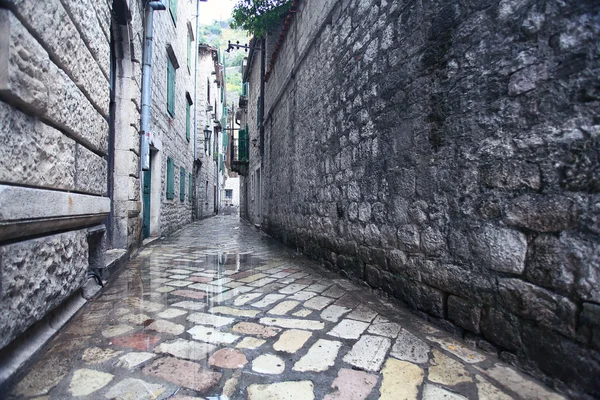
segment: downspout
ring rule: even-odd
[[[201,0],[196,0],[196,11],[195,43],[195,47],[194,86],[194,121],[193,125],[194,133],[194,163],[197,158],[197,133],[198,111],[197,93],[198,91],[197,84],[199,49],[198,50],[199,38],[199,4]]]
[[[141,149],[140,153],[141,163],[141,169],[146,172],[150,167],[150,132],[149,127],[151,100],[151,78],[152,56],[153,28],[153,14],[154,10],[166,10],[166,5],[161,1],[150,1],[146,3],[145,12],[144,40],[143,55],[142,88],[141,127]]]
[[[260,123],[259,152],[260,150],[261,167],[264,155],[264,102],[265,90],[265,75],[266,53],[266,40],[263,38],[261,41],[261,46],[262,50],[261,55],[260,87],[259,108],[259,116],[258,118]]]

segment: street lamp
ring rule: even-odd
[[[205,142],[211,141],[210,140],[212,132],[209,125],[206,125],[204,130]]]

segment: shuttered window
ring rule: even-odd
[[[169,199],[173,199],[174,197],[174,162],[170,157],[168,158],[167,159],[167,167],[166,190],[166,198]]]
[[[192,175],[193,174],[189,173],[188,178],[188,186],[189,184],[188,197],[191,202],[192,200],[193,188]]]
[[[185,199],[185,183],[186,175],[185,168],[181,167],[180,168],[180,201],[182,201],[182,203]]]
[[[191,113],[190,111],[191,107],[189,100],[186,100],[186,138],[188,142],[190,141]]]
[[[175,116],[175,69],[173,64],[169,56],[167,60],[168,61],[167,68],[167,110],[169,114],[173,117]]]
[[[191,69],[191,53],[192,55],[191,49],[192,45],[191,47],[192,38],[191,40],[191,34],[188,30],[187,41],[187,63],[188,71],[192,70]]]
[[[177,0],[169,0],[169,9],[174,23],[176,23],[177,17]]]

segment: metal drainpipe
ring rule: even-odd
[[[198,93],[197,82],[199,50],[198,48],[199,40],[199,4],[201,0],[196,0],[196,25],[195,29],[196,33],[195,42],[195,55],[194,78],[194,141],[194,163],[197,158],[197,132],[198,114],[197,91]]]
[[[259,151],[261,162],[261,168],[264,155],[264,111],[265,83],[265,79],[266,49],[266,40],[263,38],[261,41],[261,46],[262,50],[261,55],[260,87],[259,107],[259,114],[258,118],[260,123],[259,146]]]
[[[152,57],[153,25],[153,14],[154,10],[165,10],[167,5],[162,1],[150,1],[146,3],[145,12],[144,40],[143,57],[142,84],[141,130],[141,167],[144,172],[150,169],[150,134],[149,127],[151,100],[151,79]]]

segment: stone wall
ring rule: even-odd
[[[265,153],[262,162],[262,224],[268,232],[347,275],[389,293],[448,329],[453,329],[475,343],[574,396],[600,396],[600,196],[600,93],[599,2],[591,1],[445,1],[329,0],[301,2],[266,87]],[[253,65],[248,116],[256,115],[257,56]],[[250,220],[256,220],[250,198],[246,195]],[[251,169],[261,167],[261,161],[253,152]],[[252,175],[248,176],[241,187],[251,189]]]
[[[158,226],[151,226],[151,231],[158,235],[164,235],[174,232],[192,221],[192,199],[189,195],[189,173],[193,171],[193,132],[190,133],[190,139],[186,140],[186,104],[188,95],[193,102],[194,84],[194,60],[192,51],[189,70],[187,59],[187,37],[190,30],[195,34],[195,2],[180,0],[177,4],[176,20],[174,19],[168,7],[163,11],[155,11],[154,16],[152,75],[152,98],[150,127],[153,149],[163,154],[152,159],[160,163],[158,176],[153,172],[152,187],[154,191],[160,189],[160,204],[151,204],[151,207],[159,207],[159,215]],[[175,98],[175,114],[173,118],[167,111],[167,62],[170,53],[176,61]],[[174,179],[174,199],[166,199],[167,157],[173,158],[175,166]],[[185,168],[185,194],[184,201],[180,201],[180,167]],[[195,40],[191,43],[193,50],[197,44]],[[190,124],[193,128],[193,117]],[[192,104],[192,117],[194,108]]]
[[[103,223],[111,208],[108,196],[109,110],[110,37],[103,29],[97,11],[102,8],[110,17],[110,4],[105,2],[94,7],[91,1],[53,0],[41,2],[26,0],[0,0],[0,316],[0,350],[80,288],[86,277],[92,251],[88,237],[88,228]]]

